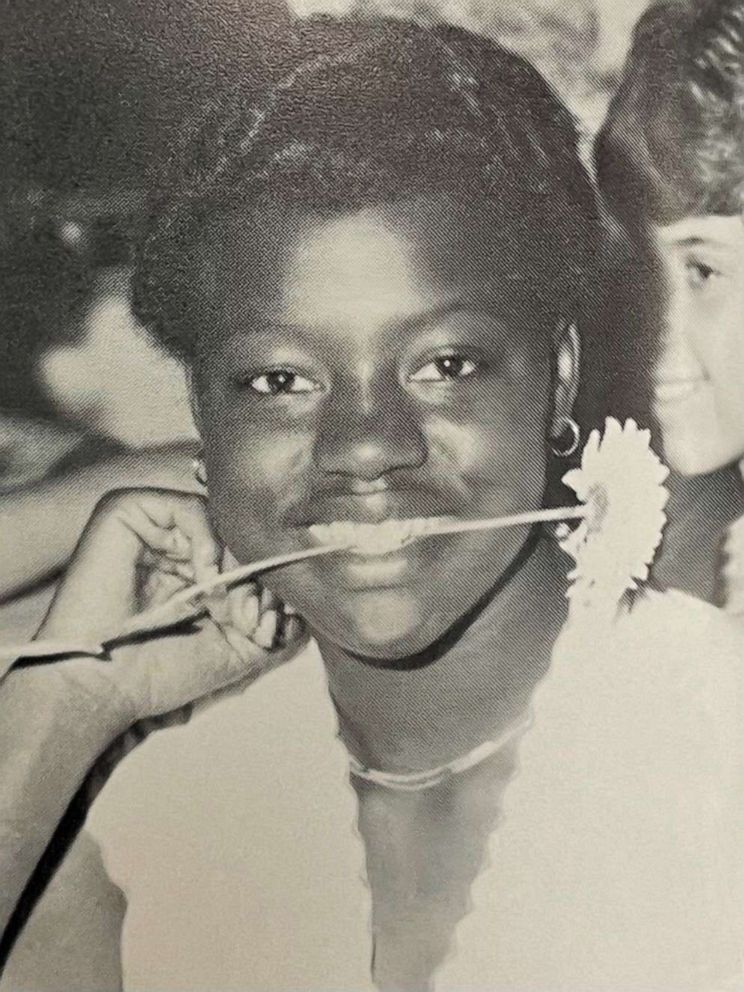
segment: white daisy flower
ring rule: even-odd
[[[637,589],[638,583],[646,580],[666,521],[665,507],[670,493],[663,484],[669,473],[650,447],[650,432],[639,428],[633,420],[627,420],[623,426],[614,418],[607,418],[603,435],[596,430],[591,433],[582,454],[581,466],[568,472],[563,480],[586,506],[586,513],[578,527],[560,541],[561,546],[576,562],[569,576],[571,583],[568,594],[572,609],[590,607],[613,611],[627,591]]]

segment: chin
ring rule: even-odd
[[[394,662],[420,653],[436,641],[447,625],[443,623],[441,631],[433,627],[431,610],[425,611],[418,599],[397,588],[366,591],[362,594],[355,594],[349,599],[350,610],[333,628],[320,631],[323,637],[350,653],[381,662],[387,661]]]
[[[729,446],[713,441],[695,443],[689,439],[664,438],[664,459],[668,466],[680,475],[687,477],[695,477],[715,472],[741,460],[744,454],[738,446]]]

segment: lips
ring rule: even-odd
[[[348,520],[334,521],[330,523],[311,525],[308,529],[311,539],[318,544],[341,545],[356,553],[365,557],[374,557],[383,556],[399,550],[420,536],[431,533],[443,519],[439,517],[419,517],[406,519],[388,519],[378,523],[358,522]]]
[[[344,589],[357,592],[396,588],[411,580],[411,576],[420,572],[421,560],[415,548],[408,548],[415,535],[428,532],[442,518],[391,519],[375,523],[344,520],[312,525],[305,530],[310,542],[319,545],[340,545],[348,549],[343,553],[324,558],[320,566],[329,572]]]
[[[655,398],[661,403],[668,403],[677,402],[689,398],[699,390],[706,380],[700,376],[694,377],[672,378],[660,380],[655,384]]]

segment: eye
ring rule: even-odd
[[[437,357],[423,366],[411,375],[410,380],[414,382],[445,382],[468,378],[476,373],[478,368],[475,362],[465,356],[456,354],[450,354]]]
[[[315,392],[321,388],[319,384],[296,372],[285,369],[273,369],[241,380],[242,384],[246,385],[254,391],[260,394],[273,396],[287,394],[291,395]]]
[[[718,270],[699,259],[689,258],[686,263],[687,280],[690,287],[694,289],[699,289],[704,287],[720,274]]]

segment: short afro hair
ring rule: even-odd
[[[491,41],[458,28],[441,25],[429,28],[396,19],[361,20],[321,17],[299,22],[280,74],[259,95],[240,86],[215,108],[154,194],[146,233],[135,260],[134,303],[138,317],[168,349],[189,361],[195,353],[198,336],[189,319],[193,289],[193,255],[203,223],[223,211],[249,212],[262,196],[315,210],[350,210],[433,192],[492,208],[495,225],[509,237],[531,304],[571,314],[577,307],[591,273],[599,225],[594,189],[577,154],[578,135],[570,114],[530,63]]]

